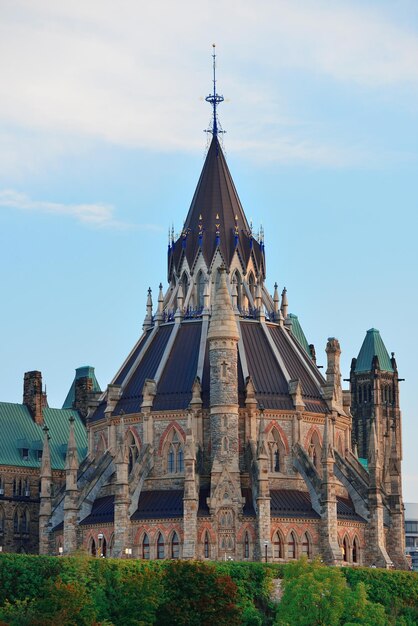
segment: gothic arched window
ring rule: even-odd
[[[242,279],[240,274],[238,270],[235,270],[233,277],[233,281],[234,279],[236,284],[237,298],[237,305],[240,309],[242,306]]]
[[[204,306],[204,295],[205,281],[205,277],[202,271],[203,270],[200,270],[197,276],[196,283],[196,304],[198,308]]]
[[[349,545],[347,537],[348,536],[344,536],[343,542],[342,545],[342,557],[344,562],[348,562],[349,558]]]
[[[185,300],[187,295],[188,289],[188,278],[186,272],[183,272],[183,274],[181,280],[181,285],[183,293],[183,304]]]
[[[278,531],[274,534],[273,541],[273,555],[274,559],[281,559],[284,557],[283,542],[283,541]]]
[[[320,466],[321,452],[321,446],[318,433],[315,430],[311,437],[310,446],[310,454],[312,462],[316,469],[318,470]]]
[[[13,517],[13,525],[14,533],[19,533],[20,529],[20,515],[18,510],[16,510]]]
[[[178,536],[176,532],[174,532],[172,536],[171,543],[171,558],[174,559],[178,559],[180,554],[179,549],[179,540]]]
[[[288,559],[296,559],[296,539],[295,535],[292,530],[289,536],[288,541]]]
[[[255,280],[254,274],[251,272],[248,279],[248,287],[253,301],[253,305],[254,305],[255,297],[255,293],[256,289]]]
[[[206,530],[204,537],[204,558],[208,559],[210,554],[210,548],[208,532]]]
[[[142,559],[149,560],[150,558],[150,547],[149,538],[147,534],[145,532],[142,542],[142,556],[141,554]]]
[[[359,563],[359,544],[357,536],[354,539],[353,543],[352,554],[352,562],[355,563]]]
[[[311,556],[311,546],[308,534],[306,533],[305,532],[302,538],[302,555],[304,555],[309,559]]]
[[[5,514],[3,509],[1,506],[0,511],[0,534],[4,532],[5,524]]]
[[[94,538],[91,538],[90,543],[89,550],[89,554],[90,552],[91,556],[96,557],[96,544]]]
[[[247,559],[249,558],[250,545],[249,541],[249,537],[248,532],[245,533],[244,542],[244,558]]]
[[[167,446],[167,472],[171,474],[184,472],[184,454],[183,443],[179,436],[177,430],[173,429],[171,433],[171,438],[168,439]]]
[[[273,427],[270,432],[268,438],[269,458],[270,472],[283,472],[284,468],[284,460],[285,448],[279,432],[277,428]]]
[[[158,534],[157,543],[157,559],[164,559],[165,557],[165,546],[164,539],[161,533]]]
[[[25,533],[29,533],[29,527],[30,521],[29,512],[27,508],[23,513],[21,520],[21,532]]]
[[[132,432],[129,430],[126,441],[128,448],[128,474],[130,474],[132,470],[135,463],[139,456],[139,452],[136,440]]]

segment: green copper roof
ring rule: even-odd
[[[359,457],[358,459],[362,466],[367,470],[368,470],[368,460],[364,458]]]
[[[27,407],[22,404],[0,402],[0,465],[7,465],[32,468],[39,468],[42,462],[38,457],[38,450],[42,448],[41,443],[44,437],[44,433],[42,427],[34,422]],[[49,429],[51,460],[52,469],[64,469],[65,461],[63,450],[66,450],[69,434],[69,416],[74,415],[75,434],[80,463],[87,454],[87,437],[86,430],[78,413],[71,409],[61,409],[43,408],[44,421]],[[23,458],[22,449],[27,450],[27,458]]]
[[[378,330],[373,328],[368,330],[357,358],[355,372],[367,372],[371,371],[373,357],[377,355],[379,362],[380,368],[382,371],[393,372],[391,361],[388,353]]]
[[[75,383],[77,379],[84,378],[91,378],[93,382],[93,392],[100,392],[101,390],[95,375],[94,367],[88,366],[84,366],[76,369],[76,374],[66,398],[62,408],[67,409],[72,408],[75,400]]]
[[[310,357],[311,355],[308,342],[305,336],[299,321],[297,315],[290,313],[288,317],[292,320],[291,328],[291,332],[300,345]]]

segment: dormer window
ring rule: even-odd
[[[29,449],[27,448],[22,448],[21,452],[23,461],[24,460],[28,460],[29,458]]]

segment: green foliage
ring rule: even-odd
[[[0,558],[0,626],[41,626],[60,625],[133,626],[215,624],[254,626],[321,624],[351,626],[361,624],[365,626],[412,626],[418,624],[418,575],[410,572],[390,571],[373,568],[328,568],[316,562],[301,561],[287,564],[223,562],[210,564],[200,562],[97,559],[81,555],[74,557],[55,557],[3,554]],[[272,598],[273,581],[282,577],[283,597],[279,605]]]
[[[361,624],[365,626],[386,626],[389,622],[381,605],[372,603],[368,600],[365,585],[360,581],[354,589],[348,586],[344,576],[340,569],[323,566],[319,561],[308,562],[305,558],[291,564],[286,569],[283,584],[283,595],[279,605],[275,625],[280,626],[351,626],[355,624]]]
[[[205,563],[184,561],[169,561],[164,568],[164,575],[163,580],[164,588],[163,601],[157,613],[157,622],[159,626],[173,626],[177,625],[196,626],[203,624],[216,624],[220,626],[230,626],[242,624],[240,618],[241,612],[237,605],[238,594],[236,585],[229,576],[219,573],[216,567]]]

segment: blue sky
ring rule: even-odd
[[[417,408],[418,367],[415,322],[417,308],[418,4],[414,1],[298,1],[157,2],[107,1],[0,0],[0,276],[2,286],[0,399],[21,402],[23,373],[34,368],[42,371],[51,407],[62,405],[77,366],[92,364],[103,388],[109,382],[141,332],[148,285],[156,296],[158,284],[166,281],[167,230],[171,224],[180,231],[203,164],[210,110],[203,99],[211,89],[211,43],[217,42],[218,90],[227,99],[220,109],[227,159],[247,216],[265,229],[268,286],[287,286],[291,311],[298,314],[309,341],[315,344],[319,362],[325,364],[324,350],[328,336],[340,338],[344,379],[348,377],[351,358],[358,353],[367,328],[378,327],[389,352],[395,351],[401,378],[404,444],[404,496],[407,501],[418,501]]]

